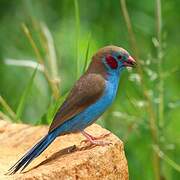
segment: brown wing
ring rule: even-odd
[[[68,120],[81,112],[85,109],[90,105],[97,101],[101,96],[103,93],[105,86],[105,82],[104,78],[100,75],[96,74],[86,74],[80,78],[76,83],[72,89],[70,93],[63,104],[62,105],[57,112],[51,125],[49,129],[49,133],[50,132],[59,126],[64,122],[67,120]]]

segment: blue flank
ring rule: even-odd
[[[102,115],[105,110],[111,105],[116,95],[118,87],[121,72],[123,68],[120,68],[119,70],[108,72],[108,78],[106,81],[106,85],[103,96],[96,102],[90,106],[85,110],[74,117],[73,118],[66,121],[61,125],[57,128],[48,134],[43,138],[30,150],[13,166],[9,169],[9,173],[7,174],[12,174],[16,173],[19,169],[23,170],[32,160],[38,156],[53,142],[56,137],[62,134],[80,131],[84,129],[95,121],[98,117]]]
[[[116,95],[118,87],[119,81],[119,77],[120,77],[119,73],[114,73],[109,76],[112,76],[108,78],[106,82],[106,87],[103,96],[96,102],[90,106],[84,111],[64,123],[58,128],[54,131],[57,131],[57,134],[59,134],[62,132],[67,132],[65,133],[80,131],[84,129],[88,126],[92,124],[97,118],[101,116],[104,112],[112,103]]]

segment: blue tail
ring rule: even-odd
[[[51,133],[49,134],[48,134],[44,137],[31,149],[18,161],[9,169],[7,174],[15,174],[20,168],[21,170],[21,171],[27,167],[28,165],[32,160],[40,155],[53,141],[56,137],[54,134],[55,133]]]

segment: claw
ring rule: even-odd
[[[83,143],[88,143],[88,142],[92,145],[97,145],[95,146],[99,145],[97,146],[103,146],[113,144],[109,142],[100,141],[97,139],[101,139],[106,137],[110,135],[112,133],[109,133],[103,134],[97,137],[95,137],[91,135],[84,131],[80,132],[86,137],[86,139],[81,141],[81,145]]]

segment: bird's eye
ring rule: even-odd
[[[107,64],[111,67],[109,68],[116,69],[118,66],[118,64],[116,60],[113,56],[109,55],[106,56],[106,60]]]
[[[122,60],[122,56],[120,55],[116,58],[118,58],[118,60]]]

